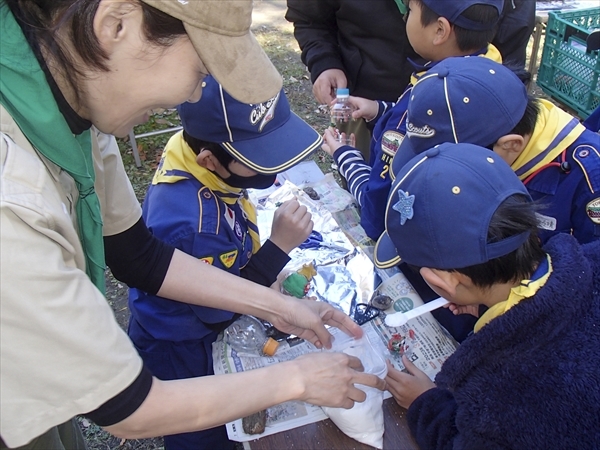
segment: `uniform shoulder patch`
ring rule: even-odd
[[[391,156],[395,155],[402,142],[404,138],[403,134],[397,131],[393,130],[387,130],[383,135],[381,141],[381,149],[384,154]]]
[[[219,258],[224,267],[228,268],[228,269],[232,267],[235,261],[238,254],[238,250],[233,250],[231,251],[225,252],[219,255]]]
[[[214,260],[215,259],[211,256],[205,256],[207,257],[203,257],[197,258],[201,261],[207,264],[212,265]]]
[[[600,148],[595,148],[594,146],[585,144],[577,147],[576,148],[573,153],[573,158],[581,168],[587,181],[589,187],[592,193],[600,193]]]
[[[586,212],[589,218],[596,224],[600,225],[600,197],[589,202],[586,206]]]

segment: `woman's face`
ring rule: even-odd
[[[207,71],[187,35],[179,37],[170,47],[158,47],[147,42],[142,31],[142,12],[140,7],[130,9],[116,21],[103,23],[95,30],[109,57],[109,72],[94,72],[85,82],[86,87],[82,115],[92,121],[101,131],[121,137],[126,136],[134,125],[146,122],[152,110],[161,108],[168,109],[187,101],[196,102],[200,99],[203,79],[207,75]]]

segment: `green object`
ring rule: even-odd
[[[578,116],[583,119],[587,118],[600,104],[600,50],[586,51],[586,40],[590,33],[596,29],[600,28],[600,8],[595,8],[566,11],[549,12],[546,34],[541,61],[536,81],[543,91],[562,104],[575,110]]]
[[[90,129],[79,135],[73,135],[58,107],[42,70],[22,32],[5,2],[0,5],[0,19],[2,34],[2,44],[0,48],[0,102],[16,122],[21,130],[36,150],[68,173],[75,180],[79,193],[79,198],[76,207],[79,235],[85,256],[87,275],[101,292],[106,291],[104,278],[105,264],[102,230],[102,220],[99,201],[94,189],[95,176],[92,153]]]
[[[396,4],[397,4],[398,8],[403,15],[407,13],[407,9],[408,10],[406,5],[405,0],[395,0]]]
[[[283,288],[288,294],[298,298],[303,298],[305,296],[309,282],[305,276],[295,272],[291,274],[283,280],[282,285]]]

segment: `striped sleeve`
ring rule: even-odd
[[[342,146],[333,154],[340,173],[346,180],[348,185],[348,189],[355,198],[362,208],[362,200],[363,192],[367,186],[371,171],[371,167],[366,163],[360,151],[354,147],[348,146]]]

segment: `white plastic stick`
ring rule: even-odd
[[[411,319],[423,314],[434,310],[444,306],[449,303],[449,301],[441,297],[440,298],[433,300],[418,307],[403,313],[396,313],[391,315],[387,315],[385,319],[385,324],[389,327],[397,327],[403,325]]]

